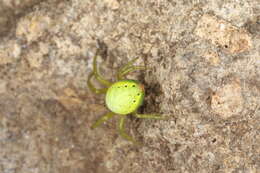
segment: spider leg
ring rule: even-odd
[[[92,72],[91,72],[88,77],[87,84],[89,89],[96,94],[100,94],[104,93],[102,94],[106,93],[107,89],[108,88],[99,89],[95,88],[93,84],[91,82],[91,78],[94,77],[94,73]]]
[[[98,81],[104,85],[108,87],[111,85],[111,82],[103,78],[102,75],[99,74],[97,66],[97,58],[99,53],[99,49],[98,49],[94,57],[93,64],[93,74]]]
[[[137,141],[135,141],[133,137],[129,136],[125,131],[124,125],[125,123],[126,116],[124,115],[120,117],[120,122],[119,120],[118,127],[120,136],[127,140],[128,140],[136,144],[138,144]]]
[[[115,114],[113,112],[109,112],[107,113],[98,119],[91,127],[93,129],[99,126],[106,121],[112,118]]]
[[[117,79],[120,80],[124,79],[124,75],[125,76],[130,73],[137,70],[144,70],[145,68],[145,66],[131,66],[129,67],[123,71],[117,74]]]
[[[119,69],[118,73],[120,73],[126,69],[131,66],[133,66],[134,62],[138,59],[140,58],[138,57],[137,57],[133,59]]]
[[[163,117],[159,114],[143,114],[135,113],[132,115],[138,118],[148,119],[152,119],[165,120],[166,118],[167,117]]]
[[[141,70],[146,68],[143,66],[136,66],[132,65],[136,62],[135,61],[139,59],[139,57],[138,57],[134,58],[134,59],[130,61],[118,70],[117,74],[117,78],[118,80],[122,80],[124,76],[131,72],[137,70]]]

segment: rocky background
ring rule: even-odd
[[[260,0],[51,0],[0,0],[0,173],[160,173],[260,173],[260,48]],[[90,130],[90,125],[107,111],[104,102],[104,96],[91,93],[86,84],[88,75],[92,69],[93,56],[101,44],[107,50],[98,61],[101,73],[108,79],[113,80],[118,68],[135,57],[141,57],[135,64],[147,66],[147,70],[134,73],[127,77],[139,80],[145,84],[146,92],[145,103],[139,112],[158,112],[170,117],[168,121],[136,119],[130,116],[127,121],[127,131],[144,145],[136,146],[120,137],[116,130],[117,117],[95,130]]]

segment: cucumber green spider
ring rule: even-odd
[[[133,66],[134,62],[139,58],[136,58],[130,61],[117,71],[117,81],[113,83],[105,79],[100,74],[97,67],[97,58],[99,55],[99,49],[94,56],[93,65],[93,71],[89,74],[87,82],[89,89],[96,94],[106,94],[105,101],[107,107],[110,111],[97,120],[90,128],[95,128],[99,126],[104,122],[110,119],[116,115],[120,116],[120,119],[118,123],[118,128],[120,136],[121,136],[127,140],[134,142],[132,143],[137,143],[134,138],[128,135],[125,131],[124,127],[126,116],[130,114],[138,118],[153,119],[165,119],[159,115],[161,114],[141,114],[137,113],[137,109],[142,105],[145,93],[143,85],[139,82],[135,80],[130,80],[125,78],[125,76],[132,72],[138,70],[142,70],[146,68],[143,66]],[[103,85],[107,88],[98,89],[90,82],[93,77]]]

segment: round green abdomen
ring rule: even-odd
[[[106,94],[106,104],[109,110],[110,110],[115,113],[125,115],[133,112],[142,104],[144,96],[144,90],[143,85],[134,80],[124,80],[116,82],[109,87]]]

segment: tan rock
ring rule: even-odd
[[[206,14],[202,16],[202,17],[199,21],[195,30],[195,34],[204,39],[209,40],[210,40],[212,44],[219,46],[227,50],[232,54],[239,53],[246,51],[247,51],[252,48],[252,43],[251,36],[244,30],[239,28],[232,25],[226,21],[218,18],[214,16],[207,14]]]
[[[29,16],[20,21],[19,22],[17,26],[16,32],[16,36],[20,37],[24,37],[28,40],[27,41],[31,42],[36,40],[43,35],[44,31],[45,31],[50,27],[52,23],[50,18],[48,16],[44,16],[36,15],[34,16]]]
[[[59,102],[68,109],[72,109],[79,106],[83,103],[81,99],[78,96],[76,92],[76,91],[71,88],[65,88],[62,92],[64,93],[58,97]]]
[[[212,65],[219,65],[220,61],[220,59],[218,53],[214,51],[208,51],[204,53],[203,56],[204,57],[205,57],[208,62]]]
[[[242,111],[243,107],[243,98],[241,93],[241,89],[240,82],[238,81],[232,81],[232,82],[227,84],[220,88],[213,94],[211,102],[211,107],[213,111],[223,118],[228,118],[234,115],[238,115],[238,113]]]
[[[18,44],[14,41],[10,41],[6,43],[4,44],[6,45],[0,45],[0,65],[3,65],[15,62],[19,57],[20,59],[21,49],[21,48],[19,44]]]
[[[120,6],[119,2],[116,0],[107,0],[103,1],[105,2],[107,6],[113,10],[117,10]]]
[[[7,88],[7,82],[3,80],[0,80],[0,94],[5,93]]]

